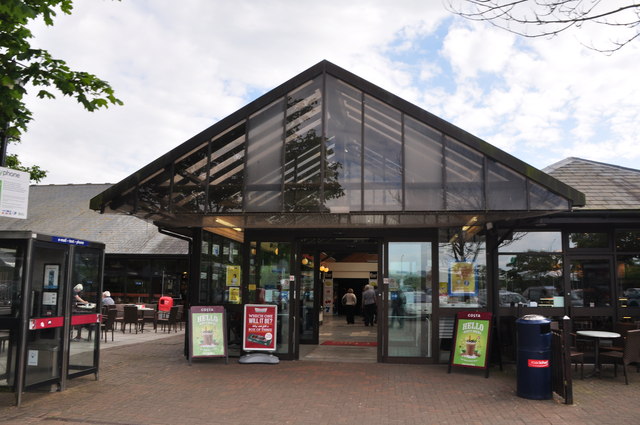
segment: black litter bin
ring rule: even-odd
[[[526,315],[516,321],[517,327],[517,395],[524,398],[541,400],[552,398],[551,368],[551,320],[539,315]]]

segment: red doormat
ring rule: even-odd
[[[326,341],[321,343],[321,345],[345,346],[377,346],[377,342],[368,342],[336,341]]]

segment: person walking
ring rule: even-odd
[[[344,308],[346,316],[347,324],[355,324],[354,318],[355,312],[355,308],[357,303],[357,299],[352,288],[349,288],[342,298],[341,302]]]
[[[363,313],[364,318],[365,326],[374,326],[374,319],[376,312],[376,294],[372,286],[366,284],[362,295]]]

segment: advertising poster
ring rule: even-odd
[[[230,287],[228,291],[229,291],[229,303],[236,304],[240,304],[240,288],[238,287]]]
[[[259,304],[246,304],[244,311],[243,351],[275,351],[276,347],[277,305]]]
[[[452,349],[451,364],[458,366],[478,368],[486,368],[488,363],[491,322],[491,313],[483,312],[459,312],[457,318]]]
[[[455,262],[451,264],[449,274],[449,296],[473,295],[477,295],[478,290],[477,281],[477,272],[475,263],[469,262]]]
[[[227,265],[226,268],[227,271],[226,276],[226,286],[232,287],[236,287],[240,286],[240,270],[241,270],[240,266],[234,265]]]
[[[190,308],[190,331],[189,335],[190,347],[190,358],[213,357],[227,357],[227,352],[225,318],[225,311],[223,306],[194,306]]]
[[[26,172],[0,167],[0,216],[22,219],[27,219],[30,174]]]

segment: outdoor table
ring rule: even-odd
[[[622,336],[618,333],[608,331],[586,330],[580,330],[576,332],[577,335],[595,339],[595,352],[594,369],[592,375],[599,375],[600,371],[599,355],[599,351],[600,339],[614,339],[619,338]]]

